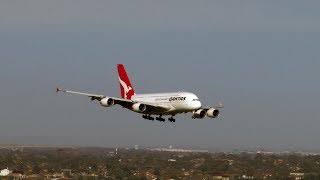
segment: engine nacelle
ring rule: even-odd
[[[109,107],[114,105],[114,100],[111,98],[103,98],[102,100],[101,98],[100,105],[105,107]]]
[[[132,105],[132,110],[136,112],[144,112],[146,109],[147,108],[145,104],[137,103],[136,103]]]
[[[219,116],[220,112],[218,109],[210,108],[207,112],[207,116],[211,118],[217,118]]]
[[[192,118],[194,119],[199,118],[197,119],[201,119],[205,117],[207,113],[206,110],[202,109],[200,109],[194,112],[193,113]]]

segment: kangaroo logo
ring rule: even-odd
[[[126,100],[128,96],[130,91],[132,90],[132,87],[128,86],[124,81],[123,82],[119,76],[119,81],[121,85],[124,90],[124,97]],[[130,96],[129,98],[131,98]]]

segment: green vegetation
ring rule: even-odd
[[[294,172],[299,173],[304,173],[304,179],[320,179],[320,155],[307,156],[296,154],[270,155],[241,153],[243,154],[209,153],[191,153],[169,152],[163,152],[143,150],[130,150],[120,149],[116,155],[113,149],[101,148],[80,148],[78,149],[25,149],[22,151],[0,150],[0,168],[10,167],[8,168],[25,175],[38,175],[40,178],[46,176],[52,177],[57,176],[62,176],[67,178],[88,179],[149,179],[154,178],[167,179],[210,178],[216,175],[224,175],[230,177],[230,179],[238,179],[244,175],[252,177],[255,179],[289,179],[290,173]]]

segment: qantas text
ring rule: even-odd
[[[169,99],[170,103],[172,101],[185,101],[186,99],[186,97],[170,97]]]

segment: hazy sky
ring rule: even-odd
[[[289,148],[320,150],[320,114],[320,79],[320,1],[283,0],[255,1],[195,1],[191,0],[133,1],[43,1],[0,1],[0,144],[60,144],[115,146],[132,146],[136,144],[150,146],[166,146],[170,145],[190,147],[223,149],[248,148],[282,149]],[[222,117],[215,119],[208,118],[193,120],[190,114],[178,115],[176,124],[153,122],[142,119],[140,114],[127,111],[119,106],[104,108],[82,96],[59,94],[55,93],[55,86],[61,86],[69,89],[113,96],[120,96],[116,67],[116,63],[124,63],[137,93],[167,92],[183,90],[197,94],[204,105],[212,105],[222,100],[225,107],[222,111]]]

